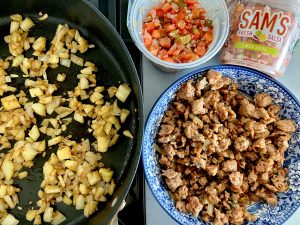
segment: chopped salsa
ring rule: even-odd
[[[142,31],[144,43],[147,49],[155,56],[164,61],[175,63],[189,63],[203,56],[207,51],[213,39],[213,22],[207,18],[206,11],[197,0],[165,0],[162,4],[151,9],[144,20]]]

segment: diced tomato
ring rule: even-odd
[[[194,26],[190,23],[187,23],[186,28],[187,30],[191,30],[193,27]]]
[[[199,58],[199,56],[190,50],[186,50],[182,52],[180,56],[180,60],[183,62],[188,62],[193,61]]]
[[[185,35],[189,33],[187,29],[184,29],[180,31],[180,33],[181,35]]]
[[[165,61],[170,62],[172,62],[173,64],[174,60],[172,58],[166,57],[162,59]]]
[[[172,24],[176,25],[178,23],[177,19],[172,19]]]
[[[180,30],[182,30],[186,28],[186,24],[184,20],[179,20],[177,26]]]
[[[193,5],[189,5],[188,4],[187,9],[191,10],[194,9],[195,6],[192,4]]]
[[[177,16],[177,20],[183,20],[184,19],[186,15],[186,11],[183,9],[182,9],[178,12]]]
[[[173,9],[169,12],[172,14],[176,14],[177,12]]]
[[[150,23],[145,23],[144,26],[145,30],[150,33],[154,30],[155,26],[154,27],[154,22],[148,22]]]
[[[147,47],[150,46],[153,40],[152,36],[146,31],[145,30],[143,37],[145,46]]]
[[[157,9],[156,12],[159,19],[164,17],[164,11],[161,9]]]
[[[154,24],[154,28],[157,28],[161,26],[161,25],[160,21],[155,21],[153,22]]]
[[[203,8],[198,9],[200,10],[202,16],[205,15],[206,15],[206,10]]]
[[[199,46],[205,47],[206,45],[205,41],[202,40],[196,45]]]
[[[213,38],[212,37],[212,33],[210,32],[206,32],[203,37],[204,40],[206,40],[206,42],[210,43],[211,42]]]
[[[197,27],[200,27],[201,25],[201,20],[199,19],[195,19],[194,22]]]
[[[163,49],[164,50],[160,50],[158,54],[158,57],[162,59],[166,57],[167,55],[167,50]]]
[[[152,37],[156,39],[160,38],[161,36],[161,32],[158,30],[154,30],[152,33]]]
[[[170,48],[171,46],[171,39],[167,37],[164,37],[159,39],[159,43],[162,47],[166,48]]]
[[[192,9],[192,18],[194,18],[195,19],[200,17],[201,15],[201,11],[198,9]]]
[[[192,38],[193,40],[197,40],[203,35],[201,34],[195,34],[197,35],[193,35]]]
[[[195,4],[196,3],[195,0],[186,0],[186,3],[189,4]]]
[[[170,4],[167,2],[166,3],[162,5],[161,9],[165,12],[167,12],[172,8]]]
[[[200,17],[201,20],[205,20],[206,19],[206,15],[204,14],[203,13]]]
[[[190,53],[186,55],[186,59],[188,63],[189,62],[197,60],[199,57],[197,54],[193,53]]]
[[[166,17],[164,17],[164,23],[171,23],[172,21],[170,18]]]
[[[172,56],[178,56],[180,54],[181,50],[180,49],[176,49],[178,50],[173,51]]]
[[[201,57],[202,56],[206,53],[207,50],[206,49],[204,46],[198,45],[195,50],[195,53],[199,56]]]
[[[183,44],[177,43],[177,49],[179,49],[181,51],[185,49],[185,46]]]
[[[161,38],[162,37],[166,36],[166,31],[162,28],[160,29],[159,30]]]
[[[152,16],[150,17],[154,18],[156,14],[156,10],[154,9],[150,10],[150,12],[148,14],[148,16]]]
[[[165,24],[165,26],[164,27],[167,33],[171,32],[171,31],[176,29],[176,27],[172,24]]]
[[[177,48],[177,44],[176,43],[174,44],[173,45],[168,51],[168,54],[171,55],[172,55],[172,54]]]
[[[159,49],[155,48],[151,46],[149,49],[150,53],[154,55],[155,56],[157,56]]]

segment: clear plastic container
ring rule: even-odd
[[[300,22],[300,0],[250,0],[245,0],[241,1],[231,1],[230,8],[230,29],[229,36],[222,50],[220,59],[222,63],[241,65],[256,69],[266,73],[274,77],[282,75],[287,67],[292,56],[293,50],[299,38]]]
[[[144,45],[142,35],[142,30],[143,20],[148,12],[155,6],[157,6],[163,2],[163,0],[130,0],[128,5],[127,24],[128,29],[133,40],[135,44],[144,55],[156,66],[160,69],[166,72],[175,72],[180,70],[189,69],[200,65],[206,62],[216,55],[223,45],[228,35],[229,31],[229,16],[226,4],[225,4],[224,0],[200,0],[201,5],[206,9],[208,19],[212,20],[214,29],[213,34],[213,40],[208,49],[205,55],[198,59],[192,62],[188,63],[173,63],[164,61],[151,54]]]

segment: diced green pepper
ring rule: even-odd
[[[172,37],[176,37],[175,38],[178,36],[179,30],[173,30],[168,34]]]
[[[212,27],[212,23],[213,25],[212,20],[208,20],[207,18],[206,23],[207,28],[208,27]]]
[[[179,7],[183,7],[182,8],[187,6],[187,4],[182,0],[181,0],[177,3]]]
[[[188,44],[191,40],[191,36],[192,35],[188,34],[184,36],[179,36],[178,39],[176,37],[175,41],[177,42],[181,41],[180,42],[185,45],[186,44]]]
[[[194,27],[192,29],[193,34],[196,34],[194,35],[200,34],[200,32],[198,28]]]

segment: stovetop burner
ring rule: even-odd
[[[142,72],[141,61],[142,59],[141,54],[132,41],[126,25],[127,14],[128,0],[88,0],[102,12],[104,16],[106,16],[117,31],[120,35],[127,47],[136,67],[141,83],[142,81]],[[127,205],[120,211],[118,215],[118,219],[119,225],[130,225],[135,224],[142,225],[146,224],[145,220],[144,189],[144,177],[141,162],[134,179],[131,187],[125,200]]]

